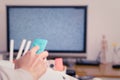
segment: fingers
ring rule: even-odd
[[[30,51],[30,52],[35,53],[39,50],[39,46],[37,46],[33,47]]]
[[[46,51],[43,52],[39,54],[39,58],[43,59],[47,57],[48,56],[48,52]]]
[[[48,52],[46,51],[43,52],[39,54],[36,54],[34,57],[33,66],[36,65],[38,65],[39,63],[39,65],[44,63],[47,62],[43,60],[48,56]]]
[[[30,51],[30,54],[33,58],[34,55],[36,61],[38,59],[44,60],[48,55],[48,53],[49,52],[45,51],[39,54],[36,54],[37,50],[38,52],[39,46],[37,46],[33,47]],[[29,53],[29,52],[28,51],[28,53]]]
[[[42,61],[44,61],[45,57],[46,59],[48,55],[48,53],[49,52],[46,51],[42,52],[43,53],[33,55],[32,58],[34,55],[33,65],[34,63],[34,65],[39,63],[40,59]]]

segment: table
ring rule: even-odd
[[[103,77],[107,78],[105,77],[110,78],[120,78],[120,69],[116,69],[112,68],[112,64],[110,63],[106,64],[101,64],[98,66],[84,65],[76,65],[72,68],[77,72],[75,73],[79,76],[86,76],[86,75],[98,77]]]

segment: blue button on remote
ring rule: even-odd
[[[35,39],[32,43],[31,47],[39,46],[40,49],[36,52],[38,54],[44,51],[48,41],[44,39]]]

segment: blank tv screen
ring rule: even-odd
[[[9,50],[9,43],[10,39],[14,39],[15,41],[15,51],[18,51],[20,46],[21,42],[23,39],[32,40],[32,41],[37,38],[47,39],[48,40],[48,44],[47,45],[46,50],[53,52],[85,52],[86,50],[86,20],[87,10],[86,12],[87,7],[85,6],[7,6],[7,34],[8,52]]]

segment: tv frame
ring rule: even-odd
[[[87,46],[87,16],[88,12],[87,14],[88,6],[79,6],[81,5],[77,6],[79,5],[75,6],[77,5],[72,6],[74,5],[70,6],[60,6],[62,5],[58,6],[45,6],[47,5],[42,6],[30,5],[32,6],[28,5],[29,6],[25,5],[7,5],[6,8],[6,14],[7,28],[7,52],[11,51],[10,50],[9,48],[10,46],[10,42],[9,38],[10,40],[9,31],[9,8],[39,8],[37,7],[44,8],[50,8],[48,7],[53,8],[80,8],[85,10],[84,21],[85,28],[83,29],[85,30],[84,33],[85,31],[84,36],[85,36],[84,39],[84,50],[82,51],[57,51],[53,50],[55,51],[51,50],[48,50],[50,54],[49,55],[49,56],[54,57],[79,57],[77,58],[82,57],[86,58]],[[19,50],[15,50],[13,51],[17,53],[18,51]]]

